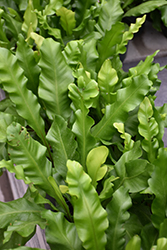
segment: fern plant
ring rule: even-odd
[[[167,106],[156,107],[154,103],[156,93],[161,83],[157,75],[163,68],[153,62],[156,52],[127,72],[123,72],[120,54],[126,53],[126,46],[128,42],[139,29],[145,20],[145,16],[137,19],[136,23],[127,28],[121,21],[123,13],[119,1],[115,0],[98,2],[94,0],[81,1],[33,1],[11,1],[9,6],[1,5],[1,26],[0,71],[0,84],[6,95],[6,99],[0,102],[0,141],[1,145],[0,160],[0,167],[2,171],[6,169],[28,185],[27,191],[22,198],[5,203],[0,202],[0,249],[31,250],[24,245],[34,235],[37,224],[45,230],[46,240],[51,249],[76,249],[105,250],[153,249],[162,250],[167,248],[166,206],[167,194],[166,182],[167,178],[167,170],[166,166],[167,152],[164,147],[163,136],[166,125],[166,118]],[[13,37],[12,22],[17,23],[17,31]],[[45,209],[45,204],[49,205],[49,209]],[[48,197],[52,197],[53,204]]]

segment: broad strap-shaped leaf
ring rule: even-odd
[[[67,165],[68,170],[66,181],[68,182],[69,192],[73,199],[72,199],[74,210],[74,221],[79,237],[83,244],[84,249],[95,250],[105,250],[106,240],[105,230],[107,229],[108,225],[107,215],[106,212],[101,205],[97,192],[91,184],[91,179],[83,170],[82,166],[77,162],[68,160]]]
[[[40,108],[41,108],[38,102],[37,98],[31,91],[26,88],[27,80],[27,79],[24,75],[23,71],[19,65],[17,61],[16,56],[12,55],[7,49],[1,48],[0,49],[0,77],[1,83],[3,86],[4,90],[8,92],[11,100],[16,105],[16,109],[19,115],[22,116],[35,131],[40,138],[41,138],[46,146],[45,135],[44,122],[40,115]]]
[[[32,139],[30,135],[29,135],[24,127],[17,123],[13,123],[7,128],[8,148],[8,152],[12,160],[14,165],[18,165],[23,167],[25,177],[36,186],[39,187],[52,197],[55,198],[59,205],[62,207],[69,218],[70,219],[69,209],[60,191],[58,186],[52,176],[52,164],[46,157],[46,148],[36,141]]]
[[[104,34],[106,30],[110,30],[113,24],[114,25],[117,21],[121,21],[121,17],[123,13],[123,11],[120,5],[120,1],[116,0],[110,0],[108,1],[102,1],[100,8],[99,18],[96,27],[102,34]]]
[[[46,219],[47,221],[47,226],[45,231],[46,239],[47,242],[52,250],[56,249],[67,250],[79,250],[83,249],[82,244],[78,236],[75,225],[74,223],[70,223],[64,216],[64,214],[60,212],[56,213],[55,213],[51,211],[46,211],[42,213],[42,217]]]
[[[19,65],[23,68],[25,76],[26,76],[28,80],[27,84],[27,88],[29,89],[36,95],[38,94],[38,90],[39,80],[40,69],[35,60],[34,53],[33,51],[24,39],[24,37],[20,34],[18,38],[16,54],[17,60],[18,58]]]
[[[167,191],[166,187],[167,179],[167,169],[166,165],[167,159],[167,152],[165,149],[161,148],[159,151],[159,154],[157,160],[154,161],[155,170],[154,171],[151,178],[149,180],[149,185],[151,189],[151,190],[155,196],[155,198],[153,202],[151,207],[152,213],[152,221],[154,226],[159,229],[161,224],[164,220],[166,217],[167,196]]]
[[[39,96],[43,101],[45,105],[47,114],[52,120],[55,114],[63,116],[64,118],[68,118],[70,115],[70,101],[68,98],[68,85],[73,82],[72,70],[70,68],[66,63],[65,59],[61,51],[61,47],[60,43],[56,42],[53,39],[49,38],[44,40],[41,49],[41,58],[39,62],[39,66],[41,67],[40,81],[39,86]]]
[[[77,146],[77,141],[76,143],[75,137],[71,130],[67,127],[67,122],[60,116],[56,115],[54,120],[49,130],[46,138],[47,138],[50,144],[53,151],[53,156],[54,166],[57,172],[61,174],[62,175],[64,179],[66,177],[67,169],[66,164],[68,159],[72,159],[71,160],[75,159]]]
[[[134,77],[130,85],[117,91],[116,101],[112,104],[106,106],[105,114],[104,116],[98,124],[94,126],[93,131],[93,136],[104,140],[110,140],[115,130],[116,129],[112,126],[116,122],[120,122],[124,123],[125,122],[127,118],[128,112],[134,109],[138,106],[143,99],[144,96],[146,95],[150,88],[152,83],[153,82],[149,81],[146,75],[140,75],[135,77]]]
[[[117,189],[113,195],[113,197],[109,204],[107,205],[106,210],[108,215],[109,223],[109,227],[106,232],[107,232],[107,243],[106,250],[113,250],[117,249],[122,250],[124,249],[125,240],[124,235],[125,237],[125,229],[123,225],[129,218],[129,214],[127,211],[131,206],[132,204],[131,199],[127,190],[122,186],[118,189]]]
[[[103,146],[98,146],[100,147],[93,148],[89,153],[87,157],[86,162],[87,171],[92,180],[92,184],[96,189],[97,183],[97,181],[102,179],[104,176],[107,170],[107,166],[102,166],[105,162],[109,153],[109,151],[107,147]]]
[[[75,17],[75,13],[71,10],[68,9],[64,7],[62,7],[56,11],[57,16],[60,16],[60,24],[61,24],[63,28],[66,32],[68,36],[72,35],[72,32],[75,27],[76,23]]]
[[[141,239],[138,235],[134,235],[136,236],[133,236],[126,246],[125,250],[133,250],[131,249],[136,250],[140,250],[141,248]]]
[[[98,84],[100,92],[100,98],[102,99],[102,103],[108,104],[112,104],[113,100],[113,98],[114,88],[117,82],[118,82],[118,78],[116,70],[112,67],[111,62],[108,58],[103,64],[99,72],[98,73]]]
[[[45,209],[38,205],[29,201],[24,198],[23,198],[18,199],[7,203],[0,202],[0,222],[1,228],[7,228],[5,234],[5,238],[9,240],[10,238],[10,234],[13,231],[17,232],[24,237],[26,237],[31,234],[32,234],[34,230],[36,225],[39,224],[43,229],[45,226],[45,220],[41,218],[41,214]],[[27,224],[27,229],[26,227]]]
[[[78,150],[80,162],[85,170],[86,170],[86,158],[88,153],[95,145],[96,141],[94,137],[91,134],[90,130],[94,123],[94,120],[88,115],[89,111],[89,110],[84,107],[83,108],[82,110],[78,109],[75,113],[76,119],[74,124],[72,128],[73,133],[76,135],[78,144]]]
[[[148,153],[148,158],[152,163],[154,159],[155,159],[158,147],[158,141],[155,137],[158,133],[159,131],[158,124],[153,116],[153,108],[150,101],[148,97],[145,97],[143,101],[144,102],[141,102],[138,113],[139,126],[138,127],[139,132],[144,138],[142,142],[142,146],[144,150]]]
[[[97,65],[97,70],[99,70],[105,60],[113,56],[116,52],[116,45],[120,43],[121,43],[122,37],[124,30],[124,24],[120,22],[116,22],[118,23],[114,24],[110,30],[106,30],[105,34],[101,41],[99,41],[98,46],[99,59]]]
[[[166,5],[166,1],[164,0],[155,0],[151,1],[148,1],[140,4],[134,7],[129,9],[129,11],[127,11],[124,15],[124,17],[129,16],[137,16],[148,13],[161,6]]]

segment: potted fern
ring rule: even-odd
[[[15,174],[16,179],[22,179],[28,186],[27,192],[19,199],[6,203],[0,202],[0,249],[31,250],[24,245],[34,235],[37,225],[44,229],[47,243],[51,249],[97,249],[101,250],[144,249],[165,249],[167,245],[166,230],[166,204],[167,190],[165,185],[167,177],[166,164],[167,152],[162,141],[166,120],[166,103],[161,107],[155,107],[154,101],[156,92],[161,84],[157,75],[163,68],[153,62],[156,52],[127,72],[123,72],[120,54],[125,53],[127,43],[139,29],[146,19],[144,15],[128,28],[121,21],[123,12],[119,1],[103,1],[99,3],[95,0],[80,1],[28,1],[11,1],[14,7],[1,6],[1,31],[4,35],[1,41],[0,56],[0,80],[1,88],[6,92],[6,99],[0,103],[0,125],[1,155],[0,168]],[[17,24],[17,30],[11,29],[13,23]],[[47,203],[50,209],[44,208]],[[55,201],[51,202],[48,196]]]

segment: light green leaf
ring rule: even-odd
[[[101,169],[103,169],[102,165],[104,164],[109,153],[109,151],[107,147],[103,146],[98,146],[100,147],[94,148],[88,153],[86,161],[87,171],[92,180],[92,184],[96,189],[97,183],[98,179],[99,180],[103,178],[107,170],[107,166],[104,170],[102,174],[102,176],[100,176],[100,179],[97,177],[99,177],[99,173]]]
[[[107,232],[107,243],[106,250],[124,249],[123,248],[123,247],[125,243],[125,231],[124,224],[128,219],[130,214],[126,211],[131,207],[132,204],[131,199],[127,190],[127,189],[122,186],[118,189],[117,189],[113,195],[113,197],[109,204],[107,205],[106,210],[108,215],[109,223],[109,227],[106,232]]]
[[[76,67],[79,63],[81,55],[81,48],[83,41],[81,40],[73,40],[69,42],[68,42],[65,48],[64,47],[64,51],[62,52],[66,60],[67,64],[71,66],[72,67]]]
[[[145,151],[148,152],[148,158],[151,162],[155,159],[158,147],[158,140],[154,137],[157,135],[159,131],[158,124],[153,116],[153,109],[150,101],[148,97],[145,97],[143,101],[140,105],[138,113],[139,124],[138,128],[139,132],[144,138],[144,139],[142,142],[142,146]]]
[[[50,119],[54,119],[53,118],[55,114],[60,115],[65,118],[69,117],[71,112],[70,107],[70,101],[68,98],[68,85],[73,82],[72,70],[70,68],[66,63],[65,59],[61,51],[61,47],[60,43],[56,42],[53,39],[49,38],[44,40],[41,49],[41,58],[39,62],[39,66],[41,67],[40,81],[39,86],[39,96],[43,101],[46,107],[46,112]]]
[[[123,11],[120,5],[120,1],[114,0],[110,0],[108,1],[104,1],[101,3],[99,16],[98,23],[97,22],[96,28],[102,32],[102,34],[104,34],[106,30],[110,30],[111,28],[116,22],[121,21],[121,18],[123,14]]]
[[[111,62],[108,58],[107,60],[105,60],[98,74],[98,84],[100,91],[100,98],[102,98],[102,103],[107,104],[111,104],[113,103],[113,99],[114,87],[118,81],[118,78],[116,70],[112,67]]]
[[[133,78],[131,84],[128,86],[117,91],[116,101],[112,104],[106,106],[105,114],[104,116],[98,124],[94,126],[93,131],[93,136],[108,141],[111,139],[115,129],[112,125],[116,122],[120,122],[124,123],[126,121],[128,112],[134,109],[138,106],[143,99],[143,98],[148,92],[152,83],[153,82],[149,81],[146,75],[140,75]]]
[[[37,19],[35,11],[34,13],[33,1],[31,0],[29,0],[28,5],[25,12],[24,13],[24,17],[23,15],[24,21],[22,25],[22,29],[27,35],[28,37],[29,35],[29,31],[32,30],[30,31],[35,31],[37,27]]]
[[[84,107],[82,110],[79,109],[75,112],[76,120],[72,128],[73,133],[76,135],[78,144],[78,149],[80,161],[85,171],[86,169],[86,158],[89,151],[94,147],[96,142],[93,136],[91,135],[90,130],[94,123],[94,120],[89,116],[88,115],[89,110]]]
[[[87,108],[91,108],[89,107],[93,106],[94,100],[98,95],[99,93],[98,89],[98,85],[96,81],[90,78],[89,74],[90,73],[85,71],[82,68],[78,70],[75,76],[78,80],[77,81],[77,85],[73,83],[68,86],[69,92],[69,94],[68,94],[73,103],[72,106],[73,104],[72,108],[75,110],[82,109],[80,110],[84,109],[84,105]]]
[[[64,7],[62,7],[56,11],[56,13],[59,17],[60,15],[60,23],[65,31],[67,32],[67,35],[72,35],[72,32],[75,27],[76,23],[75,17],[75,13],[72,11]]]
[[[62,7],[63,3],[63,0],[51,0],[48,2],[50,3],[46,5],[44,10],[43,13],[43,14],[47,16],[47,15],[51,15],[55,14],[56,10],[57,10]]]
[[[136,6],[127,11],[124,15],[124,17],[129,16],[137,16],[148,13],[152,11],[157,8],[166,4],[166,1],[164,0],[155,0],[151,1],[147,1]]]
[[[127,48],[126,47],[127,43],[128,45],[129,39],[130,41],[133,37],[135,32],[136,33],[137,33],[144,22],[145,22],[146,16],[145,14],[142,18],[138,18],[136,19],[136,23],[131,23],[131,24],[128,31],[126,31],[123,33],[122,40],[120,44],[117,44],[117,53],[122,54],[124,54],[125,53]]]
[[[167,238],[159,238],[157,241],[157,246],[156,250],[166,250],[167,248]]]
[[[47,137],[46,137],[50,144],[53,151],[53,154],[54,166],[57,172],[61,174],[65,179],[67,171],[66,163],[68,159],[74,160],[73,159],[75,158],[76,154],[77,143],[74,135],[71,131],[67,126],[67,122],[60,116],[56,115],[51,127],[48,132]]]
[[[134,235],[136,236],[133,236],[126,246],[125,250],[133,250],[131,249],[136,250],[140,250],[141,248],[141,239],[138,235]]]
[[[35,60],[33,51],[25,41],[23,36],[20,34],[18,38],[16,54],[19,64],[22,68],[24,71],[24,73],[28,80],[27,84],[27,88],[33,92],[36,96],[38,94],[38,90],[39,80],[40,69]]]
[[[44,38],[38,34],[34,32],[32,32],[31,31],[30,36],[35,42],[37,46],[38,50],[40,49],[44,40]]]
[[[97,250],[104,250],[106,243],[106,238],[105,231],[108,227],[108,223],[106,211],[102,208],[97,192],[91,184],[91,180],[89,176],[84,172],[82,167],[78,162],[68,160],[67,165],[68,171],[66,180],[69,188],[69,192],[73,199],[72,199],[74,210],[74,221],[79,237],[83,243],[84,249]]]
[[[164,220],[166,216],[167,196],[166,184],[167,180],[167,170],[166,166],[167,156],[167,151],[164,151],[166,150],[162,148],[159,150],[159,154],[157,160],[154,161],[155,170],[154,171],[151,178],[149,180],[149,185],[151,189],[151,190],[155,196],[155,200],[154,198],[151,208],[152,212],[152,221],[154,226],[159,229],[161,224]]]
[[[50,211],[46,211],[42,213],[42,217],[46,219],[47,221],[47,226],[45,231],[46,239],[51,249],[71,250],[80,250],[82,249],[82,245],[77,233],[75,226],[75,224],[73,223],[68,222],[64,217],[63,213],[59,212],[60,213],[54,213]]]
[[[24,75],[24,73],[17,61],[16,56],[12,55],[7,49],[1,48],[0,49],[0,79],[1,83],[3,86],[4,90],[8,92],[11,100],[16,105],[16,109],[19,115],[22,116],[35,131],[37,134],[42,140],[45,145],[47,145],[47,143],[45,139],[45,135],[44,122],[40,115],[40,108],[41,108],[38,102],[37,98],[31,91],[26,88],[27,80],[27,79]]]

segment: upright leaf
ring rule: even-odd
[[[123,13],[123,11],[120,5],[120,1],[116,0],[110,0],[106,1],[102,1],[100,10],[98,22],[96,26],[98,29],[99,30],[104,34],[106,30],[110,30],[113,24],[114,25],[117,21],[121,21],[121,17]]]
[[[125,239],[125,229],[123,225],[128,219],[130,214],[126,211],[131,207],[132,204],[131,199],[128,192],[124,187],[121,187],[117,190],[116,190],[111,201],[110,202],[107,206],[106,210],[108,215],[109,223],[109,227],[107,230],[107,243],[106,250],[113,250],[117,249],[122,250],[124,249]]]
[[[106,104],[111,104],[113,101],[114,87],[118,81],[118,78],[116,70],[112,67],[111,62],[109,59],[105,61],[104,62],[99,72],[98,73],[98,84],[100,91],[100,98],[102,98],[102,103]]]
[[[161,148],[159,151],[159,154],[157,160],[154,161],[155,170],[154,171],[151,178],[149,180],[149,185],[151,189],[151,190],[155,196],[155,198],[153,202],[151,207],[152,213],[152,221],[154,226],[159,229],[160,228],[160,224],[163,222],[166,217],[167,196],[166,181],[167,183],[167,169],[166,165],[167,157],[167,152],[165,149]]]
[[[53,151],[53,156],[54,164],[56,171],[60,173],[65,179],[67,171],[66,163],[68,159],[73,160],[76,154],[77,143],[74,135],[68,127],[66,121],[60,116],[55,116],[55,118],[49,131],[48,130],[47,138],[50,144]]]
[[[22,116],[35,131],[42,140],[46,146],[45,136],[44,123],[44,122],[40,115],[40,106],[38,102],[37,98],[31,91],[26,88],[27,80],[27,79],[24,75],[24,73],[17,61],[16,56],[12,55],[9,51],[3,48],[0,48],[0,77],[1,83],[3,86],[4,90],[8,92],[11,100],[16,105],[16,109],[20,116]]]
[[[94,126],[93,131],[93,135],[98,138],[105,140],[109,140],[111,139],[114,132],[115,131],[113,125],[116,122],[122,122],[124,123],[126,121],[128,112],[134,109],[138,106],[143,99],[143,98],[147,93],[149,90],[152,83],[152,82],[148,80],[147,76],[143,75],[140,75],[133,78],[131,84],[127,87],[118,90],[117,93],[116,100],[113,104],[109,105],[106,106],[105,114],[104,116],[98,124]]]
[[[29,89],[36,95],[38,94],[38,90],[39,80],[40,69],[35,60],[33,51],[29,46],[24,39],[24,37],[20,34],[18,38],[19,38],[17,44],[16,56],[18,59],[19,65],[23,68],[25,75],[26,76],[28,80],[27,84],[27,88]]]
[[[46,211],[42,213],[42,217],[46,219],[47,221],[47,226],[45,232],[47,242],[49,245],[51,249],[72,250],[80,250],[82,249],[82,245],[77,233],[76,228],[74,223],[71,223],[67,221],[64,217],[63,213],[59,212],[60,213],[54,213],[50,211]]]
[[[66,180],[68,184],[69,188],[69,192],[73,199],[74,213],[74,221],[79,237],[83,243],[84,249],[97,250],[105,250],[106,240],[105,230],[107,229],[108,225],[107,215],[105,211],[102,207],[99,200],[97,192],[91,184],[91,180],[89,176],[84,172],[82,166],[78,163],[74,161],[69,160],[67,163],[68,171]]]
[[[75,12],[77,24],[78,26],[83,20],[86,15],[88,10],[90,9],[91,5],[95,4],[98,1],[94,0],[80,0],[76,2],[76,10]]]
[[[70,104],[69,106],[70,101],[68,98],[68,85],[73,82],[72,70],[70,68],[66,63],[65,59],[61,51],[61,47],[60,43],[56,42],[53,39],[49,38],[44,40],[41,49],[41,58],[39,62],[39,66],[41,67],[40,81],[39,86],[39,97],[43,100],[46,107],[46,112],[50,119],[54,119],[53,118],[55,114],[63,116],[64,118],[68,118],[70,114]]]
[[[82,110],[79,109],[75,112],[76,120],[72,128],[73,133],[76,135],[78,144],[78,149],[80,161],[85,171],[86,169],[86,158],[89,151],[94,147],[96,142],[94,137],[91,135],[90,130],[94,123],[94,120],[89,116],[88,115],[89,110],[85,108]]]
[[[142,146],[145,151],[148,152],[148,158],[151,162],[155,159],[158,147],[158,141],[155,137],[158,133],[159,131],[158,124],[153,116],[153,109],[148,97],[145,97],[143,101],[140,105],[138,113],[138,118],[140,123],[138,127],[139,132],[144,138],[144,140],[142,142]]]
[[[31,0],[29,0],[28,5],[25,12],[24,13],[24,21],[22,25],[22,29],[27,35],[28,37],[29,35],[29,33],[36,30],[37,26],[37,19],[35,11],[34,13],[33,1]]]
[[[110,30],[106,30],[105,34],[101,41],[100,42],[99,40],[98,47],[99,58],[97,66],[97,70],[99,70],[104,61],[110,57],[112,57],[116,52],[116,45],[120,43],[121,43],[122,37],[124,30],[124,24],[119,22],[115,23]]]
[[[75,17],[75,13],[71,10],[68,9],[64,7],[62,7],[56,11],[56,13],[59,17],[60,15],[60,22],[63,28],[66,32],[68,36],[73,34],[72,33],[72,32],[75,27],[76,23]]]

